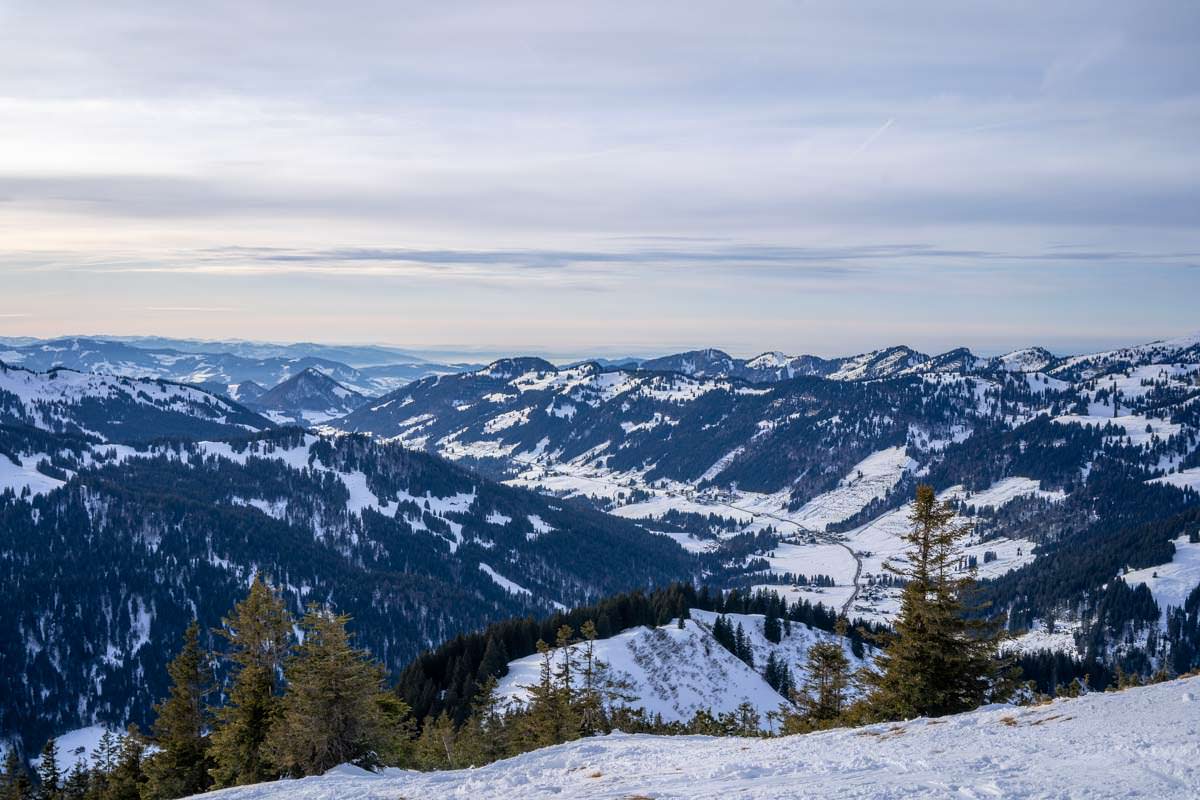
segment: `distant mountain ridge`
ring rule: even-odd
[[[685,352],[642,361],[639,366],[644,370],[676,372],[695,377],[718,378],[736,378],[755,383],[766,383],[806,376],[824,377],[835,380],[870,380],[931,371],[985,371],[999,368],[1000,360],[977,357],[964,347],[934,356],[929,356],[902,345],[840,358],[824,358],[813,355],[791,356],[774,350],[748,359],[735,358],[720,350],[712,348]]]
[[[231,352],[213,349],[225,343],[204,343],[204,349],[184,350],[168,347],[146,346],[160,342],[180,343],[176,340],[155,339],[127,341],[101,338],[68,337],[16,345],[0,345],[0,361],[37,370],[61,366],[80,371],[141,378],[156,378],[197,385],[218,393],[231,395],[239,384],[252,381],[266,387],[272,387],[307,369],[315,369],[363,396],[378,396],[421,377],[450,373],[475,366],[438,364],[422,360],[398,361],[400,350],[391,362],[358,367],[327,357],[336,354],[359,361],[385,358],[390,351],[380,348],[344,348],[316,345],[291,345],[285,346],[230,343]]]

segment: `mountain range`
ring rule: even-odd
[[[193,384],[221,394],[235,393],[237,385],[250,381],[269,388],[307,369],[317,370],[363,396],[378,396],[417,378],[454,372],[473,365],[434,363],[388,348],[357,348],[311,345],[269,345],[235,342],[202,343],[158,338],[132,339],[70,337],[0,345],[0,362],[41,371],[56,367],[130,377],[155,378]]]
[[[901,347],[820,363],[775,356],[738,361],[712,349],[622,367],[588,362],[562,367],[534,358],[504,358],[484,367],[423,376],[371,398],[325,369],[289,362],[283,379],[245,377],[195,385],[161,378],[158,371],[221,356],[164,352],[81,340],[11,346],[0,367],[0,604],[0,673],[24,677],[0,705],[0,734],[37,744],[47,734],[95,722],[144,722],[165,681],[165,662],[188,619],[215,626],[255,572],[273,576],[294,611],[326,601],[351,614],[363,642],[396,673],[421,651],[501,618],[553,612],[620,592],[681,581],[719,588],[764,589],[869,622],[884,623],[895,613],[897,592],[881,564],[897,557],[914,484],[927,481],[974,527],[962,569],[977,569],[983,598],[1006,617],[1020,647],[1139,670],[1200,664],[1200,336],[1097,353],[1056,357],[1036,348],[987,359],[959,350],[930,358]],[[135,371],[142,362],[155,368],[147,377],[105,374],[105,363]],[[67,353],[88,370],[37,366]]]

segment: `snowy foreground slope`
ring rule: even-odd
[[[378,776],[345,766],[320,777],[224,790],[204,796],[226,800],[329,800],[343,798],[424,800],[428,798],[893,798],[905,797],[962,798],[1195,798],[1200,796],[1200,677],[1112,694],[1096,694],[1032,708],[996,707],[954,717],[766,740],[732,738],[611,735],[537,751],[478,769],[421,774],[394,770]]]

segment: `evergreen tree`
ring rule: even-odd
[[[500,678],[507,674],[509,657],[503,640],[497,636],[488,636],[477,675],[477,679],[482,683],[486,682],[486,678],[491,677]]]
[[[91,789],[91,775],[86,764],[81,760],[77,760],[64,780],[61,796],[66,800],[87,800]]]
[[[39,765],[37,771],[39,784],[37,794],[38,800],[59,800],[62,780],[62,775],[58,763],[58,751],[56,739],[51,738],[45,744],[41,752]]]
[[[455,752],[457,758],[466,766],[481,766],[506,757],[509,753],[509,734],[504,711],[499,698],[497,678],[489,676],[481,687],[473,703],[474,711],[457,734]]]
[[[523,719],[523,744],[526,749],[534,749],[564,742],[579,737],[579,723],[570,704],[570,691],[564,691],[560,682],[565,670],[569,675],[569,668],[554,667],[554,650],[543,641],[538,640],[537,649],[540,656],[539,679],[536,684],[523,687],[529,694],[528,710]]]
[[[427,718],[414,747],[414,758],[416,767],[423,770],[439,770],[452,769],[457,766],[455,755],[456,743],[456,733],[452,720],[443,712],[435,718]]]
[[[352,763],[367,768],[375,768],[394,759],[398,745],[395,728],[386,717],[384,701],[390,696],[385,687],[386,671],[367,651],[353,648],[346,626],[350,618],[313,605],[302,619],[303,641],[286,665],[287,691],[283,698],[279,722],[269,732],[266,748],[270,760],[287,774],[297,777],[322,773],[339,764]]]
[[[577,705],[581,734],[585,736],[593,735],[601,730],[605,725],[604,704],[601,685],[603,666],[597,659],[595,653],[596,625],[590,620],[586,620],[581,627],[581,633],[584,639],[580,661],[580,689],[578,695]]]
[[[826,727],[840,719],[844,710],[847,690],[850,683],[849,663],[839,642],[827,641],[813,644],[809,650],[803,685],[795,697],[812,727]]]
[[[734,651],[738,658],[752,668],[754,667],[754,663],[753,652],[748,638],[741,623],[739,623],[736,629],[735,638],[735,649]]]
[[[103,798],[106,794],[111,774],[115,768],[120,746],[120,737],[115,736],[111,731],[106,729],[98,741],[97,747],[92,754],[92,766],[89,790],[89,800],[93,798]]]
[[[229,642],[230,650],[228,656],[234,667],[233,683],[226,704],[216,713],[216,725],[211,735],[211,751],[215,764],[211,774],[217,787],[259,782],[278,777],[278,768],[270,761],[265,746],[271,728],[279,716],[280,702],[279,690],[283,663],[291,647],[292,619],[276,591],[260,576],[256,576],[245,599],[236,604],[231,615],[216,632]]]
[[[763,677],[766,683],[775,691],[780,692],[783,680],[780,661],[776,657],[774,651],[770,651],[764,669]]]
[[[31,800],[33,796],[33,787],[28,773],[17,752],[15,747],[10,747],[7,752],[4,769],[3,794],[3,800]]]
[[[207,734],[210,720],[206,702],[213,689],[211,674],[199,641],[199,626],[194,620],[185,631],[182,650],[168,666],[171,685],[167,698],[156,707],[157,716],[153,728],[155,743],[158,749],[147,761],[145,768],[147,775],[147,798],[165,800],[204,792],[212,783],[209,771],[214,766],[208,751]]]
[[[914,506],[909,518],[911,528],[904,536],[906,566],[885,564],[885,569],[907,582],[902,590],[900,611],[894,623],[895,634],[877,660],[876,669],[863,673],[872,690],[867,702],[868,715],[877,719],[905,719],[921,716],[938,716],[974,709],[988,697],[1002,668],[997,655],[1002,635],[994,622],[968,618],[964,597],[974,584],[972,575],[956,576],[955,570],[960,558],[960,545],[970,528],[953,524],[954,510],[948,503],[937,503],[932,486],[922,485],[917,488]]]
[[[103,794],[103,800],[140,800],[146,781],[143,764],[146,748],[145,742],[137,726],[130,725],[125,735],[120,739],[120,749]]]
[[[768,641],[776,644],[780,642],[782,638],[782,629],[779,617],[776,613],[773,603],[770,610],[767,614],[764,623],[764,636]]]

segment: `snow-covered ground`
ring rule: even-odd
[[[791,517],[798,523],[817,530],[824,530],[827,524],[840,522],[852,516],[873,500],[885,497],[896,485],[906,472],[916,468],[916,462],[907,455],[905,446],[898,446],[874,453],[852,468],[835,489],[813,498]]]
[[[1189,594],[1200,585],[1200,543],[1190,543],[1186,534],[1174,540],[1175,552],[1173,559],[1165,564],[1128,572],[1121,577],[1131,587],[1144,583],[1149,587],[1165,618],[1169,607],[1181,608]]]
[[[378,775],[342,766],[321,777],[236,788],[205,795],[223,800],[406,800],[542,798],[651,798],[726,799],[827,798],[1156,798],[1160,800],[1193,800],[1200,795],[1200,679],[1195,677],[1117,693],[1097,693],[1029,708],[995,706],[959,716],[771,739],[677,737],[613,734],[532,752],[476,769],[427,773],[390,770]]]
[[[10,488],[19,496],[27,487],[32,495],[44,494],[64,484],[64,482],[39,472],[36,467],[41,460],[50,461],[50,455],[40,454],[23,455],[19,465],[4,454],[0,454],[0,493]]]
[[[1183,470],[1147,481],[1150,483],[1159,483],[1174,486],[1178,488],[1190,488],[1200,491],[1200,467]]]

